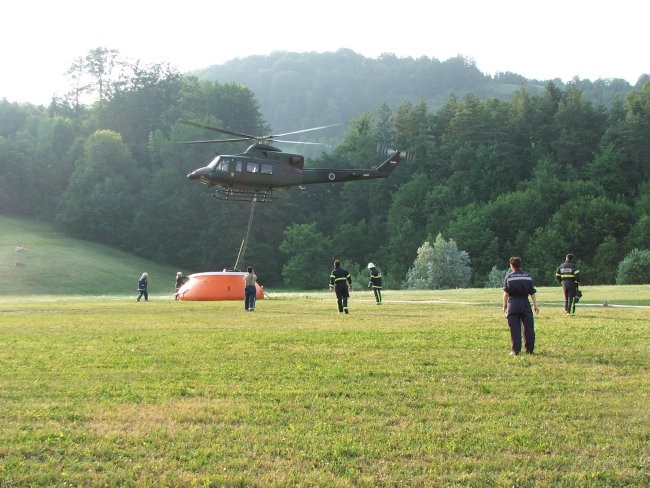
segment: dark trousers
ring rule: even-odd
[[[377,303],[381,303],[382,301],[381,292],[381,288],[373,287],[373,290],[375,298]]]
[[[256,288],[253,284],[253,286],[245,286],[245,309],[253,311],[255,307],[256,295]]]
[[[139,294],[137,298],[137,301],[140,301],[141,298],[144,297],[145,301],[148,301],[148,294],[147,290],[139,290]]]
[[[576,283],[572,280],[563,280],[562,285],[564,294],[565,302],[565,312],[572,314],[576,313],[575,312],[575,305],[576,287]]]
[[[534,320],[530,304],[527,299],[518,298],[514,299],[511,298],[507,306],[507,321],[509,326],[511,339],[512,351],[516,354],[520,353],[522,346],[522,329],[523,327],[524,342],[526,353],[534,353],[535,339]]]
[[[349,293],[347,284],[343,285],[345,286],[337,285],[335,288],[335,294],[336,292],[338,310],[339,312],[348,311],[348,303]]]

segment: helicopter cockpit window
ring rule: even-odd
[[[206,166],[212,169],[216,168],[220,161],[220,156],[217,156]]]
[[[253,162],[248,162],[246,167],[247,171],[248,172],[257,173],[260,171],[260,167],[259,163]]]
[[[273,174],[273,164],[267,163],[261,163],[261,173],[264,174]]]
[[[229,170],[229,161],[227,160],[222,160],[218,165],[218,169],[223,171],[228,172]]]

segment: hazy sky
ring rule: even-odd
[[[118,0],[99,2],[91,0],[18,0],[2,3],[0,36],[1,56],[0,97],[12,102],[48,103],[52,96],[66,93],[69,83],[64,74],[75,59],[98,47],[119,50],[120,57],[146,64],[167,63],[182,72],[223,63],[234,58],[269,54],[274,51],[325,52],[348,48],[364,56],[374,58],[383,53],[392,53],[400,57],[429,57],[443,61],[460,54],[473,59],[479,70],[488,75],[509,70],[529,78],[545,80],[556,78],[568,81],[576,76],[582,79],[622,78],[634,85],[641,74],[650,73],[648,25],[644,2],[637,0],[547,0],[539,2],[526,2],[519,0],[366,0],[330,0],[318,2],[306,0],[184,1]]]

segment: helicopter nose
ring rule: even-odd
[[[204,167],[195,170],[187,174],[187,178],[193,180],[199,180],[203,182],[205,182],[209,180],[209,168]]]

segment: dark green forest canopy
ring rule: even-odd
[[[377,147],[407,148],[411,157],[404,160],[390,178],[359,183],[329,184],[275,193],[272,203],[258,206],[246,256],[265,285],[297,287],[295,276],[312,278],[299,287],[325,287],[333,258],[340,258],[364,282],[367,261],[379,264],[387,287],[400,287],[423,242],[441,234],[469,254],[473,286],[483,286],[493,266],[504,270],[509,256],[519,254],[540,285],[553,283],[554,270],[568,251],[575,253],[587,283],[614,283],[618,263],[634,248],[647,249],[650,238],[650,84],[647,79],[633,88],[621,82],[524,83],[514,75],[486,77],[467,61],[403,60],[388,56],[367,64],[376,76],[357,75],[358,55],[345,51],[329,55],[331,65],[320,70],[328,82],[298,83],[309,71],[308,55],[277,54],[286,73],[302,73],[301,77],[273,73],[255,56],[240,63],[258,67],[260,76],[278,97],[272,105],[250,83],[199,79],[160,66],[138,67],[116,81],[104,80],[101,98],[91,84],[84,96],[95,96],[93,103],[81,104],[78,91],[43,108],[0,101],[0,215],[48,220],[72,236],[103,243],[190,272],[217,270],[233,265],[246,228],[250,205],[210,199],[205,188],[185,179],[187,172],[205,164],[216,150],[208,145],[179,145],[178,141],[211,138],[201,130],[178,122],[184,118],[252,134],[291,130],[344,121],[349,125],[327,152],[307,159],[308,167],[366,167],[383,161]],[[485,83],[512,80],[510,95],[487,94]],[[408,96],[386,88],[393,82],[412,91]],[[468,78],[454,90],[452,72]],[[440,102],[434,101],[431,87],[442,86]],[[587,96],[599,86],[604,103]],[[232,153],[245,148],[233,145],[218,150]]]

